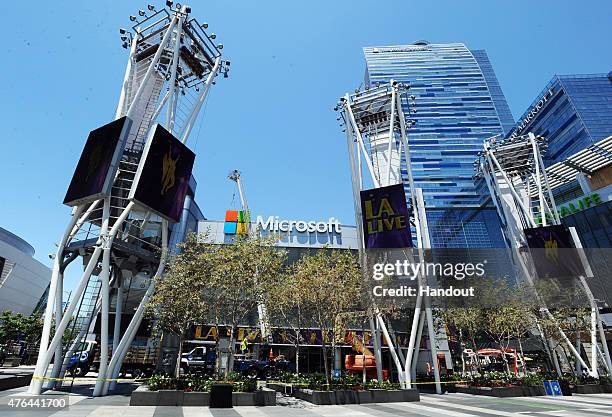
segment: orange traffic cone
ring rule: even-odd
[[[269,352],[269,359],[271,362],[274,358],[273,351],[272,347]]]

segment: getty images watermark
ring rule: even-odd
[[[440,297],[475,297],[474,288],[470,286],[459,288],[452,285],[445,285],[441,287],[428,285],[428,277],[435,277],[439,280],[453,279],[460,282],[468,278],[480,278],[485,276],[485,270],[486,260],[477,263],[467,262],[458,263],[444,262],[411,262],[407,260],[397,260],[393,262],[381,262],[372,264],[372,279],[379,284],[372,287],[372,292],[375,297],[415,297],[419,296]],[[382,284],[385,279],[397,279],[397,285],[389,287]],[[411,281],[410,285],[405,284],[406,281]]]

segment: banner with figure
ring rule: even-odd
[[[74,206],[110,195],[112,183],[115,177],[116,171],[132,122],[126,116],[116,120],[90,132],[64,199],[63,203],[70,206]]]
[[[585,275],[584,269],[580,260],[578,252],[574,247],[571,235],[566,226],[562,225],[552,225],[533,228],[528,228],[524,230],[527,241],[534,263],[539,278],[575,278],[581,275]]]
[[[195,154],[168,131],[158,124],[152,130],[145,147],[129,198],[137,201],[167,219],[175,222],[179,221],[188,187],[195,156]]]
[[[412,240],[409,221],[409,216],[404,188],[402,184],[388,186],[361,191],[361,204],[365,249],[378,248],[401,248],[412,247]]]

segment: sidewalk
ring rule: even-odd
[[[464,417],[471,416],[562,416],[567,417],[612,415],[612,394],[576,395],[569,397],[541,397],[499,398],[476,396],[465,394],[449,394],[443,395],[421,394],[421,402],[333,406],[318,406],[278,394],[278,405],[274,407],[235,407],[231,409],[211,409],[204,407],[129,407],[129,393],[133,387],[127,385],[121,388],[122,393],[104,397],[92,398],[87,395],[91,392],[91,385],[79,387],[79,393],[69,394],[70,409],[61,411],[41,410],[16,411],[7,407],[8,400],[13,396],[25,394],[27,388],[19,388],[0,393],[0,416],[31,417],[57,416],[117,417],[203,417],[292,417],[297,416],[320,417],[339,417],[440,416]],[[62,393],[54,392],[46,395],[56,395]]]

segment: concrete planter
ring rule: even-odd
[[[476,395],[482,395],[496,397],[512,397],[535,396],[542,396],[546,395],[543,387],[537,386],[522,386],[500,387],[479,387],[455,384],[455,392],[460,393],[464,393]]]
[[[131,393],[130,406],[209,406],[210,402],[210,393],[200,392],[185,392],[178,390],[171,390],[149,391],[147,386],[143,385]],[[274,390],[266,388],[251,393],[239,392],[232,393],[232,402],[234,406],[272,406],[276,405],[276,395]]]
[[[183,397],[183,406],[209,406],[210,402],[210,393],[206,392],[184,392]]]
[[[359,391],[347,390],[325,391],[316,391],[308,389],[294,389],[294,396],[317,405],[334,405],[357,404],[375,403],[420,401],[418,390],[414,389],[402,390],[369,390]]]
[[[573,393],[584,394],[593,394],[608,393],[612,393],[612,385],[606,384],[607,385],[591,384],[585,385],[574,385],[571,390]]]
[[[26,386],[30,384],[32,378],[32,374],[12,374],[6,373],[4,374],[0,374],[0,391],[21,387]]]
[[[142,406],[157,405],[158,391],[149,391],[145,385],[142,385],[133,391],[130,397],[130,406]]]

